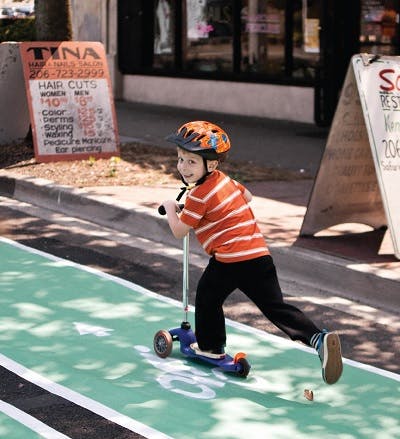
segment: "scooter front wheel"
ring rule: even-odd
[[[166,330],[159,330],[155,335],[153,340],[153,344],[154,350],[157,355],[162,358],[166,358],[167,357],[171,354],[173,345],[173,340],[171,334]]]
[[[239,376],[245,378],[247,377],[250,371],[250,365],[246,359],[242,357],[237,360],[237,363],[240,364],[241,367],[238,373]]]

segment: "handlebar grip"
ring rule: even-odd
[[[166,213],[166,211],[163,205],[160,205],[158,208],[158,213],[161,215],[165,215]]]
[[[158,208],[158,213],[161,215],[165,215],[166,213],[166,211],[163,205],[160,205]],[[184,206],[184,204],[179,204],[180,211],[181,210],[183,210]]]

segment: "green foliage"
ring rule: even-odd
[[[22,19],[4,19],[0,20],[0,42],[15,41],[15,42],[26,41],[36,41],[35,18],[24,18]]]

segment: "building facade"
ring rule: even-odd
[[[90,28],[95,29],[93,14],[86,14],[87,23],[83,23],[85,3],[90,3],[93,10],[101,11],[102,17],[97,19],[97,32],[107,48],[116,96],[129,101],[195,108],[212,111],[283,119],[327,125],[331,122],[347,68],[352,54],[363,52],[386,55],[400,55],[400,39],[399,24],[400,4],[398,0],[132,0],[95,0],[91,2],[79,2],[74,0],[73,11],[78,32],[74,39],[91,39]]]

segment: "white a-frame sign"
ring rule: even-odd
[[[354,55],[351,61],[328,138],[326,147],[316,179],[301,230],[299,235],[312,235],[331,226],[343,223],[363,223],[376,229],[388,225],[393,244],[395,256],[400,260],[400,58],[368,55]]]

